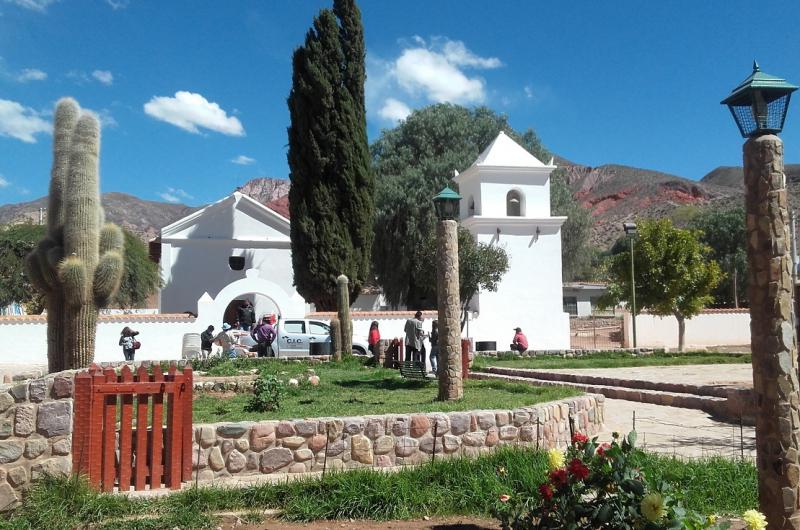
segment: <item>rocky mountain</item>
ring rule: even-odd
[[[237,190],[264,204],[267,204],[275,200],[288,195],[291,182],[287,179],[280,179],[263,177],[252,179]]]

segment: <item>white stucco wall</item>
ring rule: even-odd
[[[699,348],[724,345],[749,345],[751,340],[749,310],[708,310],[686,321],[685,338],[685,348]],[[636,319],[638,347],[667,348],[678,348],[678,324],[674,316],[662,317],[646,314],[639,314]],[[624,334],[626,346],[632,346],[632,325],[630,313],[624,313]]]
[[[575,297],[577,305],[577,316],[582,317],[591,316],[593,312],[593,307],[591,301],[592,298],[596,298],[600,296],[606,291],[606,287],[596,286],[573,286],[565,284],[563,288],[563,297]]]

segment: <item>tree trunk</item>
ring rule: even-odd
[[[800,511],[797,504],[800,499],[798,455],[800,451],[800,386],[797,375],[797,347],[792,304],[792,265],[786,185],[783,162],[783,147],[780,139],[772,134],[748,139],[744,146],[744,178],[745,186],[748,270],[748,294],[750,305],[754,403],[759,407],[756,414],[756,438],[759,502],[761,511],[765,514],[770,530],[800,529]]]
[[[457,222],[451,219],[437,222],[436,234],[437,238],[437,288],[439,339],[439,389],[438,400],[443,401],[456,400],[463,397],[463,388],[461,358],[460,329],[459,269],[458,256]]]
[[[678,352],[684,352],[685,336],[685,317],[679,313],[675,313],[675,316],[678,322]]]

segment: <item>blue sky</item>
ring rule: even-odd
[[[718,102],[749,74],[754,57],[764,70],[800,84],[800,40],[797,36],[800,2],[775,0],[763,2],[737,0],[649,2],[575,0],[571,1],[361,0],[368,56],[368,125],[370,141],[412,109],[439,101],[488,106],[506,115],[515,129],[534,128],[551,150],[571,160],[590,165],[621,163],[698,179],[716,166],[740,164],[742,141],[729,114]],[[101,163],[102,191],[127,191],[143,198],[200,204],[217,199],[253,177],[286,177],[287,96],[291,85],[291,53],[302,41],[313,16],[330,1],[0,0],[0,204],[28,200],[46,193],[50,163],[52,107],[59,97],[69,95],[99,114],[104,124]],[[787,161],[800,161],[800,96],[789,112],[783,136]]]

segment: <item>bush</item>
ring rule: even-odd
[[[497,513],[504,530],[551,530],[567,528],[578,530],[597,530],[601,529],[630,530],[636,529],[653,530],[681,529],[690,530],[712,529],[721,530],[728,528],[730,523],[717,523],[715,517],[706,517],[686,508],[682,494],[668,482],[650,483],[638,465],[638,454],[634,449],[636,435],[635,431],[620,440],[616,432],[611,444],[598,445],[595,438],[591,441],[584,435],[576,432],[566,453],[554,448],[548,452],[549,470],[546,481],[540,484],[536,496],[520,492],[500,495]]]
[[[280,402],[284,392],[283,382],[274,375],[270,374],[262,374],[259,378],[254,381],[254,394],[248,401],[245,407],[246,412],[266,412],[276,410],[280,408]]]

